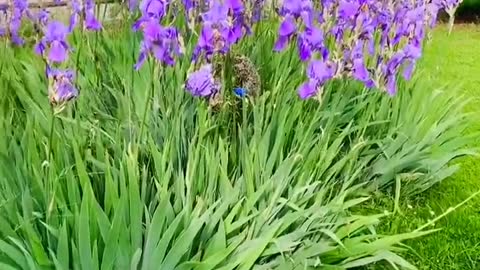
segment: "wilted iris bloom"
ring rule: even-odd
[[[308,81],[301,85],[298,91],[298,93],[301,99],[306,99],[315,96],[321,89],[325,83],[327,81],[333,78],[335,73],[335,69],[330,64],[325,61],[319,60],[312,60],[309,65],[307,71]]]
[[[47,26],[45,31],[44,36],[41,40],[35,47],[35,52],[41,55],[45,56],[47,52],[46,59],[49,62],[60,63],[65,61],[68,57],[68,55],[70,48],[67,42],[67,36],[69,32],[67,27],[63,23],[56,21],[51,21]]]
[[[185,85],[185,89],[189,92],[194,96],[199,97],[209,97],[215,95],[220,90],[220,86],[215,80],[213,74],[213,69],[211,63],[203,66],[198,70],[189,74],[186,81]]]
[[[164,27],[157,22],[149,21],[143,27],[144,38],[141,45],[140,55],[138,61],[135,65],[135,69],[137,70],[141,68],[148,56],[152,56],[161,63],[168,65],[174,65],[175,61],[175,57],[182,55],[183,52],[181,38],[175,27]]]
[[[49,99],[51,104],[55,106],[61,106],[78,96],[78,91],[74,85],[75,73],[71,70],[64,70],[47,68],[47,74],[49,81]]]

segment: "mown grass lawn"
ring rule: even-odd
[[[471,117],[477,117],[480,103],[480,26],[470,25],[457,25],[451,36],[447,36],[446,27],[441,26],[434,32],[433,39],[426,47],[425,55],[419,67],[420,80],[430,80],[432,88],[444,87],[473,100],[467,109],[475,113]],[[480,195],[436,223],[434,227],[442,230],[429,236],[407,243],[417,253],[410,256],[410,260],[414,262],[419,269],[480,269]],[[385,228],[390,233],[399,232],[418,227],[460,203],[471,195],[480,190],[480,157],[468,157],[458,161],[461,165],[461,169],[452,177],[428,191],[402,205],[402,214],[396,214]],[[480,130],[480,121],[478,126],[472,126],[471,133]],[[476,145],[480,147],[480,136]]]

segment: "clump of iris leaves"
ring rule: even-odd
[[[78,75],[79,98],[61,114],[53,115],[48,101],[43,62],[28,48],[1,47],[0,63],[0,269],[196,269],[347,269],[382,262],[387,266],[410,269],[415,267],[401,257],[406,248],[401,241],[422,236],[433,230],[418,230],[395,235],[379,235],[374,228],[389,213],[363,214],[358,209],[378,191],[399,199],[421,193],[454,173],[457,167],[450,162],[458,156],[472,153],[469,148],[472,138],[464,132],[473,120],[463,109],[466,99],[446,90],[434,89],[419,76],[415,83],[401,84],[395,97],[365,89],[356,82],[339,80],[327,84],[321,100],[300,101],[295,91],[305,78],[294,47],[280,54],[272,52],[276,28],[265,23],[235,48],[236,53],[248,55],[258,68],[262,82],[262,93],[254,100],[237,100],[238,104],[219,111],[210,109],[208,103],[186,93],[183,86],[190,65],[191,43],[187,43],[187,54],[173,67],[154,74],[147,68],[139,72],[133,72],[139,37],[131,32],[128,25],[99,33],[75,33],[71,42],[78,48],[70,58]],[[150,104],[142,140],[138,140],[145,104]],[[145,102],[153,85],[153,102]]]

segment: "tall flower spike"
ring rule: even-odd
[[[67,59],[70,48],[67,42],[67,36],[69,32],[67,28],[63,23],[56,21],[51,21],[47,26],[45,31],[44,36],[41,40],[35,47],[35,52],[41,55],[45,56],[45,53],[47,53],[46,60],[49,62],[59,63],[63,62]]]

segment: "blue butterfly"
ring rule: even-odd
[[[235,89],[233,90],[236,96],[242,98],[246,97],[248,93],[248,90],[244,88],[239,87],[235,87],[237,88],[233,88]]]

